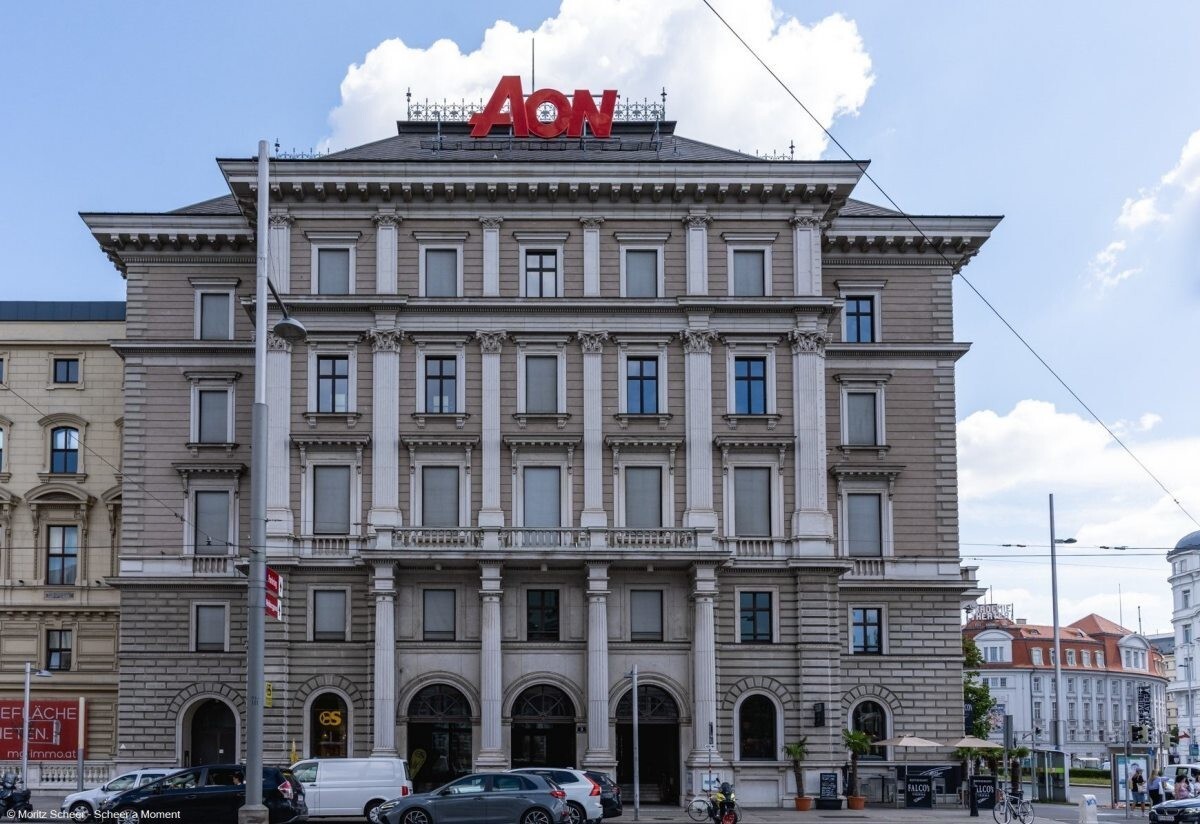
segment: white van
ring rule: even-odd
[[[384,801],[413,794],[413,787],[405,759],[386,757],[342,758],[308,759],[293,764],[291,768],[295,776],[303,785],[310,818],[363,815],[371,822],[375,822],[374,810]]]

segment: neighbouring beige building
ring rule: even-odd
[[[117,755],[117,646],[120,597],[105,581],[116,573],[122,497],[120,473],[124,369],[109,341],[125,338],[123,302],[24,302],[0,301],[0,700],[22,700],[26,662],[51,674],[33,680],[31,695],[34,700],[86,701],[86,754],[89,778],[106,776]],[[32,758],[31,783],[49,783],[57,762]],[[5,741],[0,764],[19,764],[20,739]],[[74,785],[73,759],[65,764],[72,772],[57,777]]]
[[[905,217],[850,198],[864,171],[856,162],[766,160],[680,137],[670,121],[617,122],[612,138],[469,138],[465,123],[400,122],[397,136],[320,158],[271,160],[270,214],[256,213],[254,160],[219,159],[230,193],[168,213],[83,215],[97,242],[128,281],[125,339],[126,425],[123,542],[115,584],[122,596],[119,715],[127,762],[240,760],[244,749],[245,582],[237,569],[247,554],[256,225],[269,220],[271,278],[309,334],[306,344],[269,339],[268,563],[284,577],[283,621],[268,620],[265,759],[401,753],[423,787],[476,768],[543,763],[589,765],[632,781],[630,670],[638,667],[643,799],[676,801],[697,790],[706,772],[735,780],[743,803],[781,805],[795,789],[782,746],[807,734],[811,793],[821,769],[841,771],[844,727],[947,739],[962,735],[960,607],[979,593],[958,552],[954,368],[969,347],[953,339],[952,276],[987,241],[998,217]],[[874,760],[888,765],[901,754],[881,747]]]

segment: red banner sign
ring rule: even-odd
[[[568,137],[582,137],[584,122],[588,125],[592,136],[599,138],[610,138],[617,95],[617,90],[603,90],[599,107],[588,90],[575,90],[573,100],[569,100],[564,93],[551,89],[540,89],[525,98],[519,76],[503,76],[483,111],[471,116],[471,137],[478,138],[487,136],[494,126],[511,126],[513,135],[522,138],[532,136],[549,139],[566,133]],[[552,105],[556,112],[555,120],[543,122],[537,118],[538,108],[546,103]],[[510,111],[502,111],[507,102]]]
[[[81,705],[78,701],[34,700],[30,702],[29,740],[28,756],[31,761],[74,761],[78,758],[77,745],[80,739]],[[20,761],[22,754],[23,700],[0,700],[0,761]]]
[[[279,573],[267,566],[265,572],[265,601],[264,606],[266,615],[282,621],[281,608],[282,579]]]

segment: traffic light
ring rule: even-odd
[[[1131,725],[1131,741],[1134,743],[1146,743],[1146,727],[1139,725]]]
[[[1169,743],[1174,746],[1179,744],[1179,730],[1178,726],[1173,726],[1170,728],[1169,739]]]

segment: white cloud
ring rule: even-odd
[[[1114,287],[1123,281],[1135,276],[1141,272],[1141,268],[1133,268],[1119,269],[1120,258],[1122,253],[1128,248],[1126,241],[1118,240],[1112,242],[1106,247],[1095,255],[1089,266],[1093,284],[1099,287],[1102,293]]]
[[[584,0],[563,0],[558,14],[530,32],[499,19],[485,33],[480,48],[464,54],[455,42],[442,39],[425,48],[411,47],[398,38],[385,40],[349,69],[341,85],[341,103],[329,114],[333,131],[323,147],[339,149],[394,135],[396,120],[406,117],[405,89],[412,88],[415,101],[486,101],[502,74],[520,74],[528,94],[530,38],[536,36],[538,86],[563,90],[615,88],[627,99],[653,98],[666,86],[668,119],[680,121],[678,133],[738,150],[782,150],[794,139],[797,157],[818,157],[826,146],[826,138],[704,6],[691,0],[617,0],[600,4]],[[809,26],[777,9],[771,0],[722,0],[716,7],[827,127],[838,116],[858,113],[872,84],[871,63],[855,23],[836,13]]]
[[[1168,216],[1158,210],[1156,199],[1154,195],[1143,195],[1136,199],[1126,198],[1121,214],[1117,220],[1118,225],[1134,233],[1147,225],[1167,220]]]
[[[1182,151],[1178,164],[1161,179],[1164,185],[1180,187],[1190,194],[1200,191],[1200,130],[1196,130],[1189,138]]]

